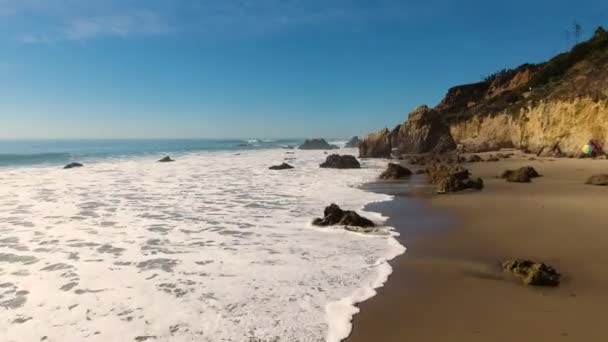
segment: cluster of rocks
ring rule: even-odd
[[[524,284],[531,286],[559,286],[561,274],[554,268],[546,264],[536,262],[529,260],[523,260],[508,260],[503,262],[502,266],[504,270],[511,273],[515,276],[521,279]]]
[[[513,154],[514,153],[509,153],[505,154],[501,153],[497,153],[495,154],[491,154],[485,159],[480,156],[481,155],[474,154],[464,157],[459,157],[459,162],[466,163],[491,162],[496,162],[500,160],[501,159],[506,159],[510,158]]]
[[[476,190],[482,190],[484,186],[483,180],[480,178],[470,178],[470,171],[456,164],[442,163],[434,163],[427,168],[427,177],[430,184],[434,185],[437,193],[441,194],[460,191],[469,189]]]
[[[299,146],[299,149],[306,150],[326,150],[339,149],[339,147],[335,145],[331,145],[325,140],[321,138],[317,138],[319,139],[307,139],[303,144]]]
[[[604,186],[608,186],[608,174],[599,174],[595,175],[592,175],[586,182],[586,184],[591,185]]]
[[[531,178],[536,178],[541,176],[534,168],[529,166],[525,166],[520,168],[516,170],[507,170],[502,173],[501,178],[506,179],[507,182],[527,183],[531,182]]]
[[[324,209],[324,218],[317,218],[311,223],[314,225],[323,227],[330,226],[343,226],[348,230],[367,233],[374,231],[375,223],[368,219],[359,215],[355,211],[343,210],[336,204],[332,204]]]
[[[412,171],[398,164],[393,163],[389,163],[386,170],[381,174],[379,178],[381,179],[388,180],[396,180],[404,178],[412,175]]]
[[[360,164],[356,157],[349,155],[344,155],[332,154],[327,157],[325,162],[319,165],[322,168],[326,168],[347,169],[357,169],[361,168]]]

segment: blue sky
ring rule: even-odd
[[[539,62],[566,48],[573,38],[566,38],[574,20],[581,22],[585,38],[600,24],[608,27],[608,1],[529,1],[375,0],[85,0],[0,0],[0,138],[29,138],[264,137],[344,137],[363,134],[385,126],[392,127],[406,118],[408,112],[420,104],[435,105],[452,85],[479,81],[483,76],[505,67],[514,67],[525,62]]]

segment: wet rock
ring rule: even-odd
[[[325,162],[319,165],[322,168],[327,168],[348,169],[356,169],[360,168],[360,164],[354,156],[350,155],[340,155],[334,154],[327,157]]]
[[[345,148],[358,148],[361,142],[357,136],[354,136],[346,143]]]
[[[65,167],[64,165],[64,169],[66,169],[79,168],[85,166],[82,164],[77,162],[73,162],[69,164],[68,163]]]
[[[359,147],[359,158],[390,158],[392,150],[391,139],[391,132],[386,128],[379,131],[368,135],[364,140],[360,142]]]
[[[357,214],[356,212],[347,210],[342,210],[337,204],[332,204],[324,209],[324,218],[318,218],[313,221],[313,225],[320,226],[326,226],[339,225],[355,227],[368,228],[375,227],[375,225],[372,221]]]
[[[519,259],[521,260],[508,260],[502,263],[503,269],[511,273],[522,280],[524,284],[532,286],[559,286],[561,274],[552,267],[543,263],[539,263],[532,261]]]
[[[533,167],[528,166],[515,170],[507,170],[502,173],[501,178],[505,179],[509,182],[527,183],[531,182],[532,178],[540,177],[540,175]]]
[[[436,187],[436,192],[440,194],[465,190],[467,189],[480,190],[484,188],[483,180],[480,178],[470,179],[470,172],[466,169],[458,165],[442,163],[436,163],[427,168],[427,176],[429,183]]]
[[[590,177],[586,182],[586,184],[591,185],[604,186],[608,186],[608,174],[598,174]]]
[[[286,163],[283,163],[279,165],[275,165],[268,168],[271,170],[280,170],[293,169],[294,167]]]
[[[337,149],[338,147],[334,145],[330,145],[326,140],[320,138],[318,139],[307,139],[303,144],[299,146],[299,149],[306,150],[326,150]]]
[[[398,164],[393,163],[389,163],[386,170],[380,175],[380,179],[391,180],[397,180],[412,175],[412,172],[408,169]]]
[[[158,161],[159,162],[165,163],[166,162],[172,162],[176,161],[174,160],[169,156],[167,156],[163,158]]]

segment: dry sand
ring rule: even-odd
[[[393,261],[394,273],[376,297],[360,305],[361,313],[355,316],[353,332],[348,342],[371,341],[438,341],[563,341],[600,342],[608,341],[608,187],[589,186],[584,184],[589,175],[608,172],[608,160],[544,159],[529,161],[526,155],[505,160],[463,165],[485,180],[486,187],[483,191],[436,196],[425,199],[405,195],[374,208],[391,217],[391,221],[401,232],[401,239],[408,249],[406,253]],[[500,270],[500,261],[509,258],[529,258],[551,264],[563,274],[562,284],[556,288],[537,288],[527,287]],[[516,168],[526,165],[534,166],[543,176],[528,184],[509,183],[495,177],[508,168]]]

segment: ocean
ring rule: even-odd
[[[355,210],[382,225],[386,218],[378,214],[361,210],[366,204],[388,200],[390,196],[363,191],[359,185],[375,180],[387,161],[363,160],[361,170],[322,169],[317,166],[326,158],[324,151],[307,151],[285,148],[302,142],[297,140],[164,140],[0,141],[0,335],[4,341],[207,341],[265,342],[294,341],[339,341],[349,335],[351,316],[358,311],[354,304],[373,296],[392,271],[387,261],[404,252],[392,228],[385,225],[374,235],[356,234],[337,227],[319,228],[309,224],[331,203]],[[272,171],[267,168],[285,161],[296,167],[292,170]],[[62,165],[74,161],[85,163],[83,168],[63,170]],[[167,154],[177,160],[171,164],[155,162]],[[341,149],[339,153],[357,154],[355,149]]]

